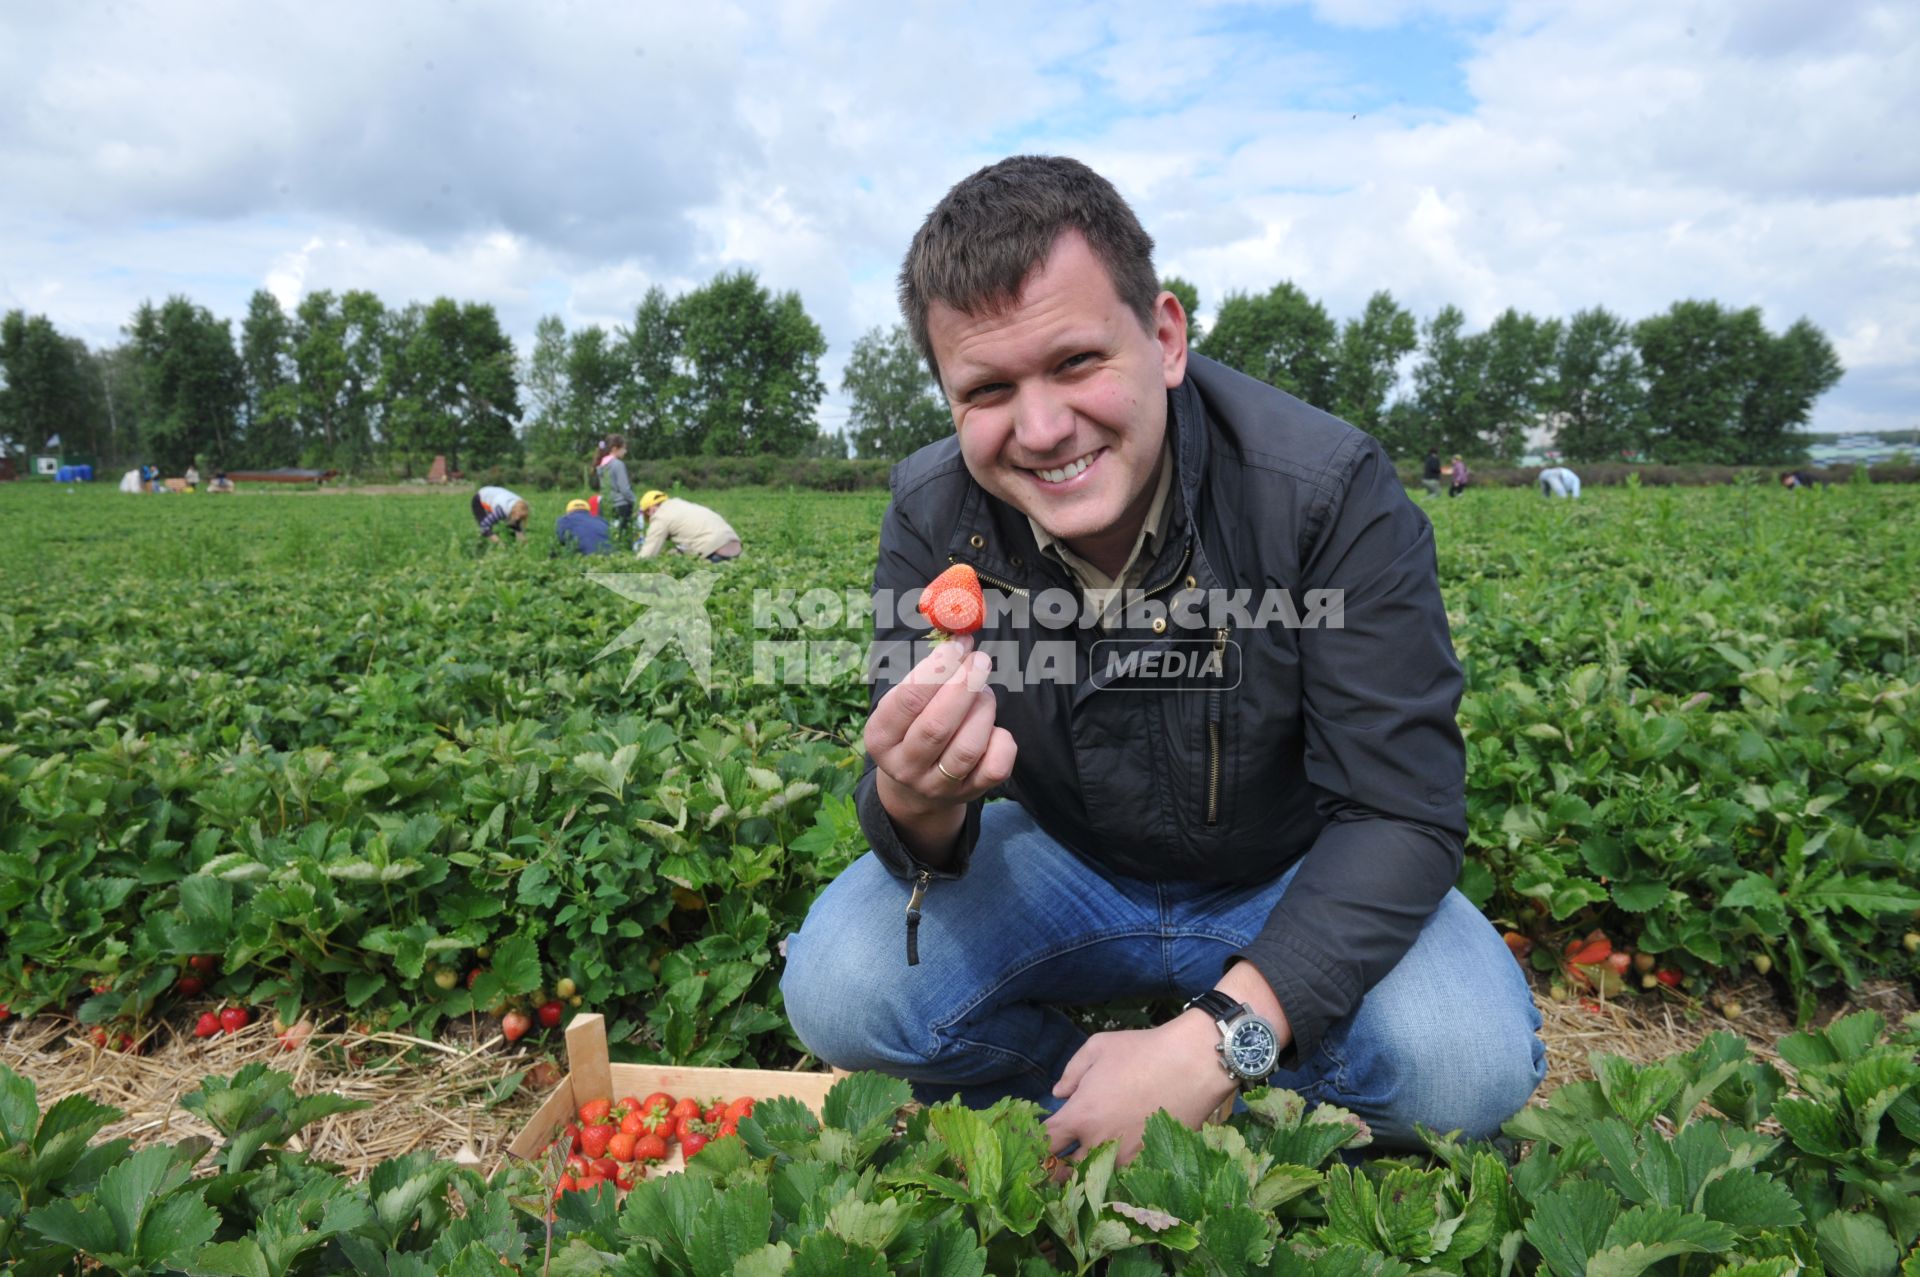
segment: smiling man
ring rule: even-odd
[[[1045,1105],[1056,1151],[1116,1140],[1129,1158],[1157,1108],[1197,1125],[1240,1087],[1268,1082],[1353,1109],[1386,1144],[1413,1145],[1416,1124],[1485,1137],[1527,1100],[1545,1072],[1538,1017],[1522,974],[1490,924],[1455,890],[1465,834],[1463,745],[1454,718],[1462,684],[1436,579],[1433,533],[1372,438],[1310,406],[1188,352],[1182,305],[1157,285],[1150,238],[1106,179],[1068,158],[1011,157],[953,188],[919,228],[901,273],[902,309],[955,418],[955,435],[896,466],[875,572],[876,591],[907,595],[953,563],[971,564],[998,603],[1019,605],[1063,593],[1086,602],[1076,623],[1048,633],[1037,608],[994,607],[982,631],[911,658],[918,632],[888,610],[876,631],[873,696],[858,807],[871,850],[826,889],[789,945],[783,988],[795,1031],[826,1062],[904,1075],[924,1098],[1025,1096]],[[1086,1035],[1061,1007],[1162,999],[1183,1008],[1153,1028]],[[1183,642],[1213,653],[1220,676],[1169,683],[1119,676],[1095,654],[1120,649],[1150,672]],[[1018,679],[1006,658],[1067,645],[1066,677]],[[1264,605],[1275,594],[1322,600],[1308,615]]]

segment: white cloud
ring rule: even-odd
[[[831,386],[855,336],[893,320],[893,275],[912,228],[953,181],[1010,150],[1075,153],[1115,179],[1159,241],[1161,265],[1196,281],[1206,315],[1230,289],[1261,291],[1288,277],[1344,317],[1385,287],[1424,317],[1450,301],[1482,324],[1508,305],[1556,315],[1599,303],[1633,319],[1690,295],[1761,307],[1776,326],[1806,314],[1835,338],[1850,374],[1821,407],[1821,425],[1911,424],[1920,348],[1920,151],[1907,138],[1920,111],[1920,11],[1909,5],[1521,0],[1314,0],[1308,5],[1207,5],[1179,13],[1143,0],[1033,12],[1004,0],[968,8],[862,0],[536,10],[498,0],[453,5],[274,7],[210,0],[199,5],[40,6],[13,15],[0,50],[0,307],[26,306],[96,343],[110,341],[139,300],[183,291],[236,321],[259,286],[288,301],[314,289],[370,288],[393,305],[443,294],[493,303],[523,342],[543,312],[579,323],[623,323],[649,285],[680,292],[724,269],[753,268],[771,288],[797,289],[828,335]],[[1461,57],[1458,67],[1408,64],[1411,32]]]

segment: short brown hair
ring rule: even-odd
[[[1105,267],[1119,297],[1149,329],[1160,288],[1152,263],[1153,242],[1111,182],[1071,157],[1013,156],[977,171],[954,186],[931,211],[913,238],[899,275],[899,300],[912,337],[938,383],[940,375],[928,335],[928,311],[935,300],[970,314],[1012,305],[1028,275],[1045,260],[1063,230],[1077,229]]]

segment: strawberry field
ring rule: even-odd
[[[0,508],[0,1000],[10,1016],[71,1015],[113,1048],[142,1049],[234,1008],[294,1026],[342,1024],[487,1040],[511,1017],[605,1012],[618,1058],[781,1067],[805,1062],[778,1003],[778,946],[821,886],[862,849],[850,803],[866,691],[835,645],[866,633],[846,594],[864,592],[884,493],[713,493],[749,548],[708,594],[713,678],[704,688],[678,645],[630,678],[631,653],[600,654],[642,610],[536,539],[477,555],[465,495],[269,494],[161,500],[6,484]],[[928,1110],[893,1130],[902,1093],[860,1078],[821,1124],[774,1106],[701,1153],[705,1166],[615,1203],[568,1199],[550,1232],[523,1177],[396,1163],[371,1198],[280,1147],[316,1111],[254,1076],[246,1100],[202,1100],[236,1128],[282,1123],[221,1153],[221,1176],[183,1180],[204,1149],[128,1159],[81,1151],[100,1123],[70,1098],[34,1134],[32,1093],[0,1074],[0,1257],[124,1254],[118,1272],[499,1271],[501,1256],[557,1272],[1408,1271],[1607,1273],[1891,1272],[1920,1231],[1920,1080],[1911,1032],[1853,1020],[1782,1046],[1792,1082],[1727,1042],[1658,1066],[1609,1066],[1514,1121],[1532,1151],[1514,1172],[1486,1148],[1347,1169],[1341,1115],[1297,1112],[1284,1097],[1204,1136],[1166,1128],[1128,1169],[1091,1159],[1063,1189],[1043,1181],[1029,1112]],[[1466,691],[1471,846],[1461,884],[1538,974],[1541,994],[1662,1000],[1684,1015],[1740,968],[1810,1026],[1828,993],[1871,979],[1915,980],[1920,880],[1919,493],[1861,486],[1800,493],[1737,487],[1593,492],[1576,504],[1496,490],[1429,505]],[[160,1253],[115,1234],[130,1209],[192,1223],[193,1247]],[[810,641],[807,674],[768,664],[755,642]],[[262,1257],[201,1251],[247,1235]],[[28,1169],[21,1147],[69,1150]],[[26,1210],[73,1202],[28,1230]]]

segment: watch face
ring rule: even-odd
[[[1278,1055],[1277,1039],[1271,1026],[1260,1020],[1243,1020],[1236,1024],[1226,1045],[1229,1062],[1234,1073],[1247,1078],[1264,1078],[1274,1070]]]

